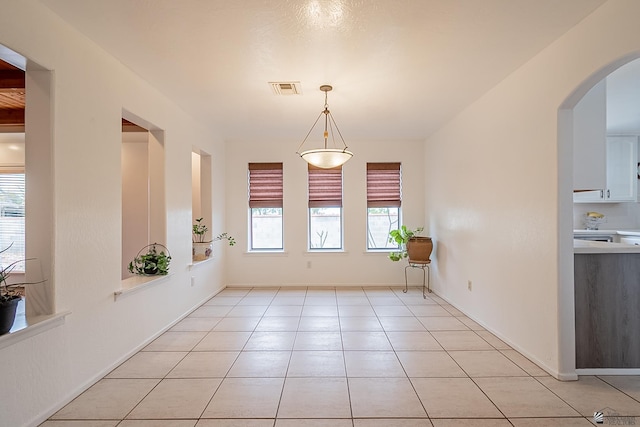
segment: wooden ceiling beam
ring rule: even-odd
[[[0,70],[0,89],[25,89],[25,72],[18,70]]]
[[[11,125],[24,126],[25,122],[25,109],[6,109],[2,108],[4,109],[0,109],[0,125]]]

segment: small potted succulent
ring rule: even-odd
[[[169,266],[171,259],[168,249],[163,245],[157,243],[153,243],[142,248],[138,253],[134,260],[130,262],[128,268],[129,272],[141,275],[153,276],[156,275],[167,275],[169,270]]]
[[[192,255],[193,261],[202,261],[208,259],[211,255],[213,242],[221,240],[227,240],[229,245],[232,246],[235,244],[235,239],[226,233],[223,233],[210,240],[207,241],[206,234],[209,230],[207,226],[202,223],[203,218],[198,218],[192,228],[193,239],[192,240],[193,244]]]
[[[399,251],[389,253],[388,257],[393,261],[399,261],[407,257],[409,262],[420,262],[425,263],[430,262],[430,257],[433,247],[432,239],[429,237],[418,236],[424,229],[424,227],[420,227],[414,230],[408,228],[403,224],[399,229],[393,230],[389,232],[389,242],[394,242],[398,245]]]

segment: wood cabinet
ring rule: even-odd
[[[603,253],[601,254],[575,254],[574,268],[575,292],[576,368],[640,368],[640,288],[638,281],[640,277],[640,253]]]

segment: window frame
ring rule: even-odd
[[[6,262],[2,262],[2,265],[6,266],[16,260],[21,260],[21,262],[17,263],[11,272],[14,274],[24,274],[25,270],[26,250],[25,251],[26,243],[26,177],[25,168],[16,166],[17,167],[0,167],[0,177],[3,177],[7,175],[16,175],[21,176],[21,179],[15,187],[21,187],[22,191],[22,205],[20,206],[22,209],[22,215],[9,215],[6,217],[22,217],[23,219],[21,233],[23,237],[22,242],[19,242],[18,247],[23,247],[20,253],[16,255],[14,242],[3,244],[0,250],[9,249],[7,254],[15,254],[12,256],[8,256],[9,260]],[[3,258],[7,258],[6,254],[4,257],[0,256],[0,261],[3,261]],[[5,217],[5,215],[0,216]]]
[[[370,208],[397,208],[398,211],[396,227],[390,229],[395,229],[399,228],[402,221],[402,166],[400,162],[368,162],[366,166],[367,203],[366,210],[366,250],[369,252],[390,252],[397,251],[399,247],[395,246],[380,248],[370,247]]]
[[[342,166],[338,166],[333,168],[321,168],[308,164],[308,183],[307,188],[308,192],[307,227],[307,250],[310,252],[344,252],[344,226],[343,203],[343,173]],[[340,233],[339,242],[339,247],[324,248],[312,247],[312,209],[317,208],[339,208],[339,227]]]
[[[248,252],[280,252],[284,251],[284,212],[283,205],[284,191],[283,180],[284,170],[282,162],[250,162],[247,169],[248,197]],[[254,210],[259,208],[280,209],[280,234],[281,238],[279,247],[254,247],[254,235],[253,231],[254,215]],[[276,184],[277,190],[274,191],[274,184]],[[271,176],[265,175],[271,172]]]

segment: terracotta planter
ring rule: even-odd
[[[21,298],[15,298],[0,304],[0,335],[8,333],[11,329],[13,325],[15,318],[16,314],[17,306]]]
[[[431,237],[424,237],[416,236],[409,239],[406,246],[408,254],[408,262],[425,263],[430,261],[430,256],[433,249],[433,245]]]
[[[207,259],[211,256],[212,252],[212,242],[193,242],[193,250],[192,255],[193,261],[202,261]]]

